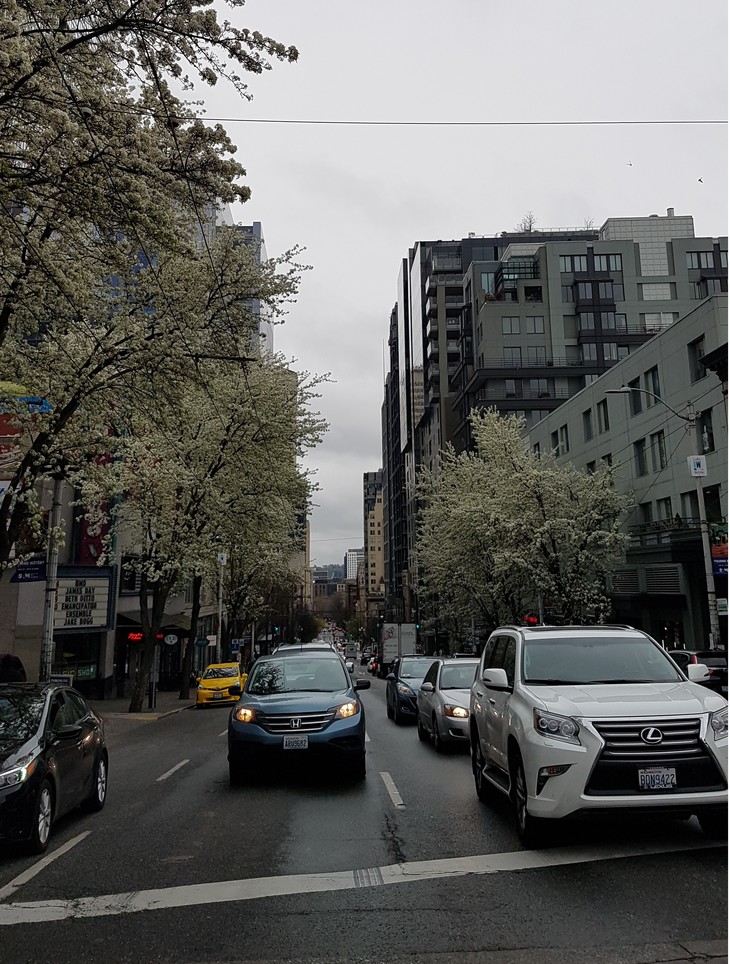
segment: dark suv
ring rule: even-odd
[[[697,681],[714,691],[723,694],[727,699],[728,689],[728,663],[726,650],[717,649],[713,650],[669,650],[669,655],[685,673],[689,664],[703,664],[708,667],[709,674],[707,678]]]

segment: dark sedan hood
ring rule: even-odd
[[[28,755],[35,745],[34,741],[29,741],[5,739],[0,739],[0,770],[10,769],[17,761]]]
[[[340,691],[296,692],[265,695],[260,696],[244,693],[240,704],[249,706],[268,714],[299,712],[319,712],[356,698],[351,688],[344,688]]]

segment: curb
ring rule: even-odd
[[[161,719],[181,712],[187,710],[194,708],[195,704],[191,703],[191,704],[182,706],[165,712],[158,715],[155,719]]]

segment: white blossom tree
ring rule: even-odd
[[[604,591],[605,574],[623,558],[627,538],[620,530],[620,521],[631,501],[615,492],[607,465],[594,474],[585,474],[570,464],[559,466],[552,455],[539,456],[529,451],[523,436],[524,419],[500,416],[494,409],[470,415],[476,452],[457,455],[451,450],[444,453],[439,470],[422,474],[416,490],[422,505],[418,531],[418,557],[425,585],[438,599],[439,612],[455,621],[477,617],[495,626],[505,622],[520,622],[525,613],[535,608],[540,594],[566,622],[601,622],[610,610]]]

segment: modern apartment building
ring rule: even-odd
[[[669,209],[666,216],[610,219],[600,228],[503,233],[498,236],[416,242],[402,261],[398,275],[397,302],[391,314],[389,330],[390,368],[386,378],[382,413],[386,608],[389,618],[419,620],[429,614],[419,612],[415,531],[417,512],[413,487],[420,467],[436,468],[441,451],[450,443],[460,452],[471,448],[469,412],[482,405],[523,414],[531,427],[711,294],[727,291],[727,239],[694,238],[693,220]]]
[[[355,580],[357,577],[357,571],[358,565],[362,563],[364,559],[364,548],[352,549],[347,550],[344,560],[345,578],[349,580]]]
[[[383,473],[380,469],[375,472],[363,473],[363,516],[364,538],[363,579],[362,589],[364,597],[364,613],[366,618],[377,618],[382,611],[385,597],[383,541]]]
[[[556,451],[559,461],[569,461],[591,473],[602,461],[612,464],[616,489],[632,494],[636,506],[624,523],[630,539],[625,564],[612,574],[608,583],[616,620],[641,627],[668,647],[705,648],[711,643],[706,560],[712,571],[711,587],[721,601],[720,613],[727,607],[727,295],[712,295],[634,351],[589,385],[529,429],[529,441],[535,452]],[[689,456],[704,456],[706,477],[690,475]],[[707,519],[712,553],[707,561],[700,530]],[[727,646],[727,615],[719,615],[720,639]],[[713,356],[725,365],[707,367]],[[614,394],[622,386],[632,391]]]

